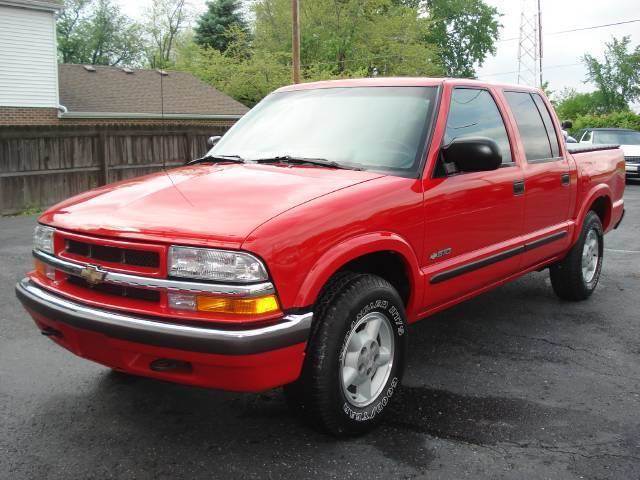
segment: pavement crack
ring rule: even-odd
[[[540,443],[523,445],[521,443],[513,442],[500,442],[504,444],[508,444],[515,448],[524,449],[535,449],[553,453],[557,453],[566,455],[579,456],[588,459],[594,459],[606,457],[618,458],[628,460],[640,461],[640,457],[632,455],[605,452],[597,453],[585,453],[574,450],[568,450],[571,446],[564,447],[549,445],[545,445]],[[593,444],[597,446],[602,444]]]
[[[581,352],[591,356],[599,358],[607,361],[607,365],[610,369],[616,367],[610,363],[611,359],[586,348],[573,346],[565,343],[556,342],[543,337],[539,337],[523,335],[520,335],[508,333],[498,328],[494,329],[499,333],[505,336],[510,337],[536,341],[545,343],[556,347],[563,348],[576,352]],[[613,376],[629,379],[629,380],[640,381],[640,378],[626,375],[618,373],[604,372],[586,366],[572,359],[568,359],[572,362],[582,367],[595,373],[598,373],[602,375]]]

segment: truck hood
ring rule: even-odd
[[[344,188],[383,176],[375,173],[308,166],[245,165],[234,164],[217,165],[202,164],[170,170],[110,185],[78,195],[51,208],[41,216],[40,222],[55,227],[93,235],[200,245],[211,245],[226,248],[238,248],[250,232],[270,219],[293,207]]]

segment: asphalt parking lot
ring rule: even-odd
[[[16,479],[315,478],[544,479],[640,479],[640,184],[629,184],[625,195],[627,214],[622,227],[606,237],[605,263],[599,287],[589,302],[564,304],[553,295],[546,272],[535,273],[418,324],[411,330],[409,364],[402,393],[381,428],[365,437],[341,441],[311,431],[289,413],[279,390],[256,395],[209,391],[116,374],[62,350],[40,334],[14,297],[13,286],[31,264],[30,254],[33,217],[0,218],[0,479]]]

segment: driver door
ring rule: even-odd
[[[520,251],[524,209],[523,173],[512,147],[513,132],[508,129],[493,91],[482,88],[457,87],[452,90],[447,120],[442,145],[445,146],[454,139],[466,137],[489,137],[497,143],[502,155],[502,167],[496,170],[466,173],[456,171],[454,166],[441,164],[435,170],[435,178],[425,180],[424,212],[426,228],[423,270],[426,282],[425,311],[430,310],[507,278],[519,270],[521,259]]]

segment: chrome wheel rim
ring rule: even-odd
[[[371,312],[361,318],[352,330],[345,342],[341,356],[340,369],[340,376],[343,392],[349,403],[357,407],[364,407],[372,403],[383,391],[392,370],[394,353],[394,344],[395,340],[390,320],[386,315],[380,312]]]
[[[582,258],[582,270],[583,278],[586,283],[591,283],[595,277],[599,261],[599,239],[596,230],[592,229],[587,234],[583,247]]]

